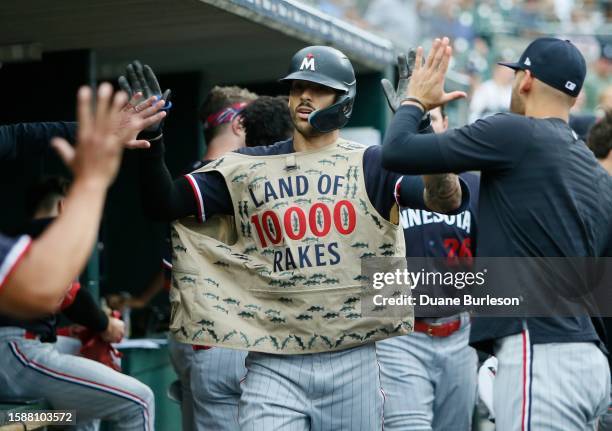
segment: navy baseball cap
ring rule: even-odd
[[[576,46],[569,41],[550,37],[541,37],[530,43],[516,63],[499,62],[498,64],[517,70],[529,70],[534,77],[550,86],[571,96],[577,97],[582,87],[586,74],[586,61]]]

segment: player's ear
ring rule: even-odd
[[[57,203],[57,210],[58,214],[62,214],[64,207],[64,199],[62,198],[63,199],[59,199]]]
[[[245,130],[242,122],[242,118],[240,115],[236,115],[234,119],[233,119],[231,123],[231,127],[232,131],[236,136],[243,137],[245,136]]]
[[[532,89],[534,81],[535,78],[534,78],[529,70],[525,70],[524,69],[523,76],[519,85],[519,89],[521,93],[525,92],[529,92]]]

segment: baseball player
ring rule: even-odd
[[[140,105],[140,112],[135,112],[131,106],[126,106],[124,95],[117,94],[113,99],[111,108],[112,87],[105,83],[98,89],[97,112],[95,118],[90,109],[91,91],[83,87],[78,94],[78,118],[81,123],[76,137],[79,143],[75,151],[64,139],[54,139],[53,144],[75,175],[75,179],[66,199],[64,212],[39,239],[33,241],[27,236],[11,239],[0,235],[0,312],[20,317],[27,317],[54,312],[66,293],[66,288],[82,269],[94,243],[107,188],[114,178],[121,158],[121,144],[126,141],[128,146],[138,142],[134,139],[139,131],[160,120],[166,113],[156,113],[161,105],[150,106],[153,100]],[[4,161],[14,159],[21,151],[26,137],[38,134],[44,128],[33,125],[15,125],[1,127],[0,154]],[[142,140],[137,145],[149,145]]]
[[[415,333],[377,342],[377,355],[381,365],[381,384],[386,396],[384,407],[384,430],[470,430],[476,395],[477,354],[469,344],[470,316],[460,306],[452,307],[415,306]],[[460,176],[470,186],[470,207],[463,212],[455,215],[443,215],[422,210],[402,208],[400,218],[405,236],[407,257],[446,258],[450,263],[470,258],[476,248],[476,225],[479,179],[475,174],[465,173]],[[432,127],[436,133],[443,133],[448,127],[448,120],[443,105],[430,111]],[[422,286],[418,292],[438,296],[449,296],[453,294],[454,287],[438,287],[433,291],[424,292]],[[427,268],[436,271],[449,270],[444,268]],[[407,74],[399,78],[407,79]],[[438,262],[431,261],[433,267]]]
[[[180,377],[183,390],[183,416],[185,425],[185,415],[189,419],[185,406],[191,404],[191,428],[182,429],[217,430],[235,429],[237,421],[237,407],[240,396],[239,380],[245,375],[244,361],[246,354],[242,351],[181,343],[170,336],[171,356],[174,367]],[[200,110],[200,115],[204,128],[207,150],[203,160],[195,163],[191,170],[197,169],[211,160],[221,157],[226,153],[244,147],[245,132],[240,123],[240,113],[258,97],[247,90],[235,87],[214,87],[209,93]],[[212,223],[209,235],[222,239],[214,229],[218,226]],[[189,387],[189,394],[184,390]]]
[[[585,61],[576,47],[568,41],[551,38],[538,38],[528,46],[517,63],[503,64],[515,70],[510,113],[496,115],[446,133],[426,136],[415,133],[423,112],[465,95],[461,92],[445,93],[443,85],[452,51],[448,38],[435,40],[426,62],[422,63],[422,48],[418,49],[414,70],[400,109],[396,113],[383,143],[383,161],[386,168],[407,174],[447,171],[481,170],[482,174],[480,187],[478,256],[545,257],[601,256],[610,245],[612,238],[612,196],[609,192],[612,180],[567,124],[569,112],[582,86],[586,71]],[[578,430],[593,429],[596,419],[607,409],[610,389],[610,373],[607,361],[600,348],[600,341],[585,308],[583,314],[571,317],[481,318],[472,323],[471,344],[495,353],[499,364],[494,390],[496,430]],[[538,295],[540,284],[521,286],[515,283],[507,288],[530,295],[531,300],[544,308],[549,304],[550,296]],[[575,305],[562,291],[552,293],[556,304]],[[581,280],[572,283],[573,297],[589,287]],[[554,282],[552,288],[560,289],[563,284]],[[549,277],[558,281],[555,271]]]
[[[163,162],[162,138],[152,140],[152,149],[142,152],[143,195],[148,212],[171,219],[183,219],[173,224],[173,280],[175,291],[172,328],[179,339],[249,350],[239,409],[240,429],[297,429],[374,430],[382,427],[382,396],[373,341],[410,331],[410,316],[388,317],[384,311],[371,317],[361,316],[367,309],[360,301],[360,259],[373,255],[404,256],[403,231],[391,219],[398,216],[394,191],[398,177],[380,168],[380,146],[365,147],[339,139],[339,131],[349,120],[357,88],[353,68],[345,55],[331,47],[311,46],[297,52],[292,59],[289,74],[282,80],[290,84],[289,107],[295,129],[292,139],[268,146],[238,150],[173,183]],[[410,206],[444,212],[467,206],[469,199],[468,187],[454,175],[403,178],[398,200]],[[237,240],[223,244],[198,234],[200,223],[216,214],[234,215]]]
[[[239,430],[238,417],[238,409],[241,393],[240,381],[246,376],[245,360],[247,351],[220,347],[194,346],[196,353],[191,371],[191,383],[195,408],[196,428],[204,430],[233,431]],[[220,109],[213,104],[214,97],[209,96],[209,100],[204,103],[201,113],[206,126],[208,148],[216,150],[216,154],[207,152],[203,160],[211,161],[234,149],[259,146],[265,143],[276,142],[288,139],[291,135],[293,129],[286,102],[280,98],[261,96],[254,100],[244,99],[245,105],[234,115],[226,116],[226,120],[215,123],[209,120],[214,117],[219,118],[231,103],[231,92],[225,96],[227,106]],[[226,139],[237,135],[242,137],[242,145],[232,148],[222,145]],[[222,239],[218,235],[210,234],[218,239]],[[227,89],[236,92],[236,87]],[[216,92],[213,88],[211,96]],[[227,151],[218,151],[223,148]]]
[[[603,168],[612,176],[612,112],[606,112],[603,118],[602,118],[592,126],[588,134],[587,144]],[[612,431],[612,403],[605,414],[600,418],[598,431]],[[612,317],[605,317],[602,319],[605,327],[607,338],[607,346],[609,353],[612,348]],[[611,257],[612,249],[605,256]],[[611,359],[608,355],[609,364]],[[610,368],[612,371],[612,363]]]
[[[609,139],[612,134],[612,111],[610,111],[605,113],[603,118],[596,122],[590,129],[588,133],[587,145],[591,149],[601,165],[612,176],[612,141]]]
[[[289,139],[293,133],[293,125],[288,108],[288,96],[265,96],[260,96],[246,107],[240,114],[240,122],[245,132],[245,143],[247,147],[254,147],[268,145],[272,141],[276,142]]]
[[[237,424],[237,408],[240,395],[239,381],[245,375],[244,361],[246,354],[242,351],[181,343],[170,336],[171,356],[174,367],[180,377],[183,390],[183,415],[184,429],[220,430],[235,429]],[[201,167],[210,161],[220,157],[226,153],[245,146],[245,131],[240,122],[240,115],[249,104],[256,100],[257,96],[245,89],[238,87],[220,87],[216,86],[209,93],[200,110],[200,116],[203,124],[207,150],[202,160],[193,164],[189,172]],[[186,405],[191,404],[191,428],[185,428]],[[209,235],[222,239],[218,233],[214,231],[217,226],[212,222]]]
[[[53,315],[34,320],[20,320],[0,315],[0,348],[1,354],[0,395],[3,399],[22,398],[44,398],[55,409],[75,409],[77,413],[77,429],[97,429],[98,420],[103,419],[116,424],[113,429],[141,429],[147,426],[152,429],[154,410],[154,397],[150,389],[139,381],[92,360],[61,353],[55,348],[57,316]],[[119,342],[123,336],[124,326],[122,321],[105,315],[88,292],[74,281],[59,309],[72,321],[83,325],[94,333],[98,333],[107,342]],[[27,226],[26,233],[36,239],[62,211],[64,205],[65,187],[55,178],[50,178],[36,186],[30,193],[35,219]]]
[[[171,337],[169,341],[172,362],[181,380],[182,393],[183,430],[198,429],[231,430],[238,429],[238,404],[240,397],[240,381],[246,373],[244,362],[246,352],[239,350],[192,345],[178,342]],[[203,160],[192,165],[191,170],[197,169],[230,151],[240,148],[257,146],[263,143],[275,142],[289,138],[293,128],[287,107],[287,101],[277,97],[264,96],[258,97],[245,89],[238,87],[217,87],[210,91],[200,110],[207,147]],[[215,230],[219,225],[214,221],[210,223],[209,235],[218,239],[224,239]],[[132,65],[137,70],[145,69],[136,62]],[[141,84],[133,83],[128,90]],[[164,260],[171,262],[171,256]]]

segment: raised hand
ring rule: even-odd
[[[467,97],[465,92],[457,91],[446,93],[444,89],[444,84],[452,52],[449,39],[445,37],[442,39],[435,39],[430,52],[425,62],[423,62],[423,47],[417,47],[415,61],[411,77],[409,81],[406,97],[417,99],[425,110],[427,111],[456,99]],[[403,101],[402,104],[406,103],[419,104],[419,103]]]
[[[123,140],[126,129],[132,130],[122,123],[122,114],[127,103],[127,95],[123,92],[118,92],[113,96],[113,90],[111,85],[103,82],[98,89],[95,112],[92,111],[92,90],[88,87],[80,87],[77,98],[77,118],[78,122],[77,143],[75,148],[71,147],[66,140],[59,138],[54,138],[52,144],[68,167],[72,170],[76,180],[84,180],[95,185],[106,187],[114,180],[120,164],[123,148]],[[146,126],[159,121],[165,116],[165,112],[159,112],[144,119],[139,119],[139,126]],[[155,106],[149,106],[146,110],[156,110]],[[136,120],[130,124],[134,126]]]
[[[165,115],[159,112],[164,106],[164,100],[159,100],[155,95],[143,101],[142,93],[137,93],[131,97],[130,102],[126,103],[121,111],[119,124],[116,133],[118,137],[127,149],[147,148],[150,147],[150,143],[142,139],[136,139],[139,133],[152,127],[159,128],[159,124]]]
[[[167,110],[171,108],[171,103],[168,101],[172,92],[168,89],[162,94],[158,81],[152,69],[147,65],[143,65],[137,60],[126,67],[126,76],[120,76],[118,82],[121,89],[127,93],[130,99],[130,104],[138,109],[141,100],[150,101],[152,97],[158,100],[162,100],[167,103],[162,109]],[[149,131],[156,131],[161,129],[161,122],[152,125],[145,130]]]
[[[394,89],[390,81],[386,79],[382,79],[381,82],[385,96],[391,110],[395,113],[400,106],[402,100],[408,96],[407,90],[409,81],[414,65],[416,53],[415,49],[411,49],[408,54],[408,59],[405,54],[399,54],[397,62],[399,78],[396,91]]]

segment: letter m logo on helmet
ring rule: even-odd
[[[314,72],[315,70],[315,59],[313,55],[309,53],[306,57],[304,57],[300,66],[299,70],[301,70],[308,69]]]

